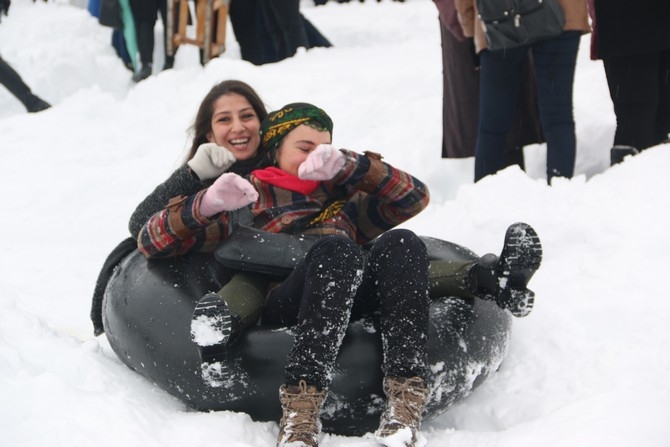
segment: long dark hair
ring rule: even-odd
[[[237,80],[225,80],[214,86],[203,99],[198,110],[195,120],[191,128],[193,135],[193,139],[191,148],[186,158],[185,162],[192,158],[200,145],[208,142],[207,135],[211,130],[211,122],[214,111],[214,103],[222,96],[228,94],[237,94],[246,98],[252,106],[260,121],[262,122],[268,114],[264,104],[260,97],[252,87],[244,82]],[[259,146],[258,151],[262,150]]]

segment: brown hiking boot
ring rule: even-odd
[[[384,391],[387,397],[386,408],[381,418],[379,427],[375,433],[376,440],[384,446],[395,446],[418,447],[425,444],[425,439],[419,433],[422,415],[428,394],[428,390],[422,379],[418,377],[406,378],[385,377],[384,382]]]
[[[279,433],[277,441],[277,447],[318,447],[319,436],[321,431],[320,411],[326,394],[325,390],[319,391],[316,386],[307,385],[302,379],[297,386],[282,385],[279,390],[282,407],[282,416],[279,426]]]

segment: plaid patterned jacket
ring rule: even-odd
[[[362,245],[417,214],[425,208],[430,200],[427,187],[416,178],[381,161],[379,154],[368,152],[363,155],[343,149],[346,159],[343,169],[330,181],[322,182],[315,191],[307,195],[280,188],[261,181],[252,174],[249,179],[259,193],[259,199],[250,206],[254,227],[270,232],[290,231],[291,223],[305,216],[319,217],[299,234],[342,234]],[[234,229],[233,213],[225,212],[208,218],[200,214],[200,202],[206,189],[190,196],[181,196],[173,198],[165,209],[153,215],[142,228],[138,237],[138,248],[148,258],[170,257],[194,251],[211,252],[222,242],[226,240]],[[343,199],[335,204],[337,211],[324,210],[324,205],[331,197],[340,195]]]

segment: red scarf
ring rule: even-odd
[[[260,170],[254,170],[251,174],[255,176],[260,180],[274,186],[300,193],[304,195],[309,195],[319,186],[320,182],[312,180],[303,180],[298,177],[276,167],[271,166]]]

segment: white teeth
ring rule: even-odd
[[[249,139],[237,139],[235,140],[230,140],[230,143],[233,145],[243,145],[248,143]]]

